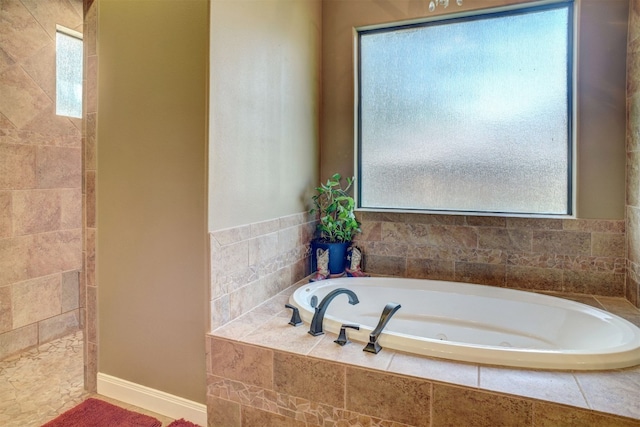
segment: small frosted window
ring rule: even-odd
[[[424,23],[416,25],[359,31],[358,144],[359,207],[374,209],[430,210],[508,214],[571,215],[572,35],[572,3],[563,3]]]
[[[83,44],[81,34],[65,29],[58,28],[56,35],[56,114],[66,116],[82,118],[82,94],[83,88],[82,84],[83,68]]]

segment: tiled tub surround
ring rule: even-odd
[[[310,266],[309,259],[309,244],[315,228],[315,220],[306,213],[300,213],[275,219],[217,231],[210,233],[211,271],[210,309],[212,330],[240,316],[308,275]]]
[[[235,320],[213,331],[207,338],[208,405],[210,425],[300,427],[325,426],[511,426],[588,426],[628,427],[640,425],[640,367],[611,371],[577,372],[525,370],[454,362],[411,355],[384,349],[376,356],[362,351],[364,344],[355,341],[341,348],[332,341],[337,337],[330,333],[314,338],[307,333],[308,325],[295,328],[288,324],[291,312],[283,306],[297,286],[293,286]],[[640,312],[623,298],[579,295],[572,298],[611,311],[640,326]]]
[[[371,273],[405,277],[455,281],[521,289],[609,296],[625,296],[625,220],[541,219],[442,215],[376,213],[362,212],[358,215],[364,232],[357,237],[357,244],[363,248],[366,270]]]

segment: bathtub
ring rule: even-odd
[[[349,339],[356,342],[348,345],[363,345],[368,342],[370,332],[376,327],[382,311],[388,302],[400,303],[401,307],[390,320],[378,341],[383,348],[457,361],[536,369],[587,370],[623,368],[640,364],[640,329],[631,323],[610,313],[579,303],[546,295],[495,287],[454,282],[397,278],[339,278],[316,282],[301,286],[290,296],[290,303],[299,308],[301,318],[308,326],[313,316],[311,298],[315,295],[319,303],[325,295],[336,288],[346,288],[356,293],[360,302],[355,305],[349,305],[347,295],[336,296],[328,307],[324,320],[324,330],[338,334],[341,324],[358,324],[361,330],[347,329]]]

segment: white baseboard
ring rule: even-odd
[[[192,401],[173,395],[102,373],[97,373],[97,390],[98,394],[118,400],[171,418],[178,419],[184,418],[203,427],[207,427],[207,410],[206,405]]]

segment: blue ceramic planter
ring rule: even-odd
[[[311,243],[311,271],[314,272],[317,270],[317,265],[316,252],[318,248],[329,250],[329,271],[331,276],[338,276],[344,274],[346,263],[347,250],[351,244],[351,242],[337,243],[326,243],[314,240]]]

